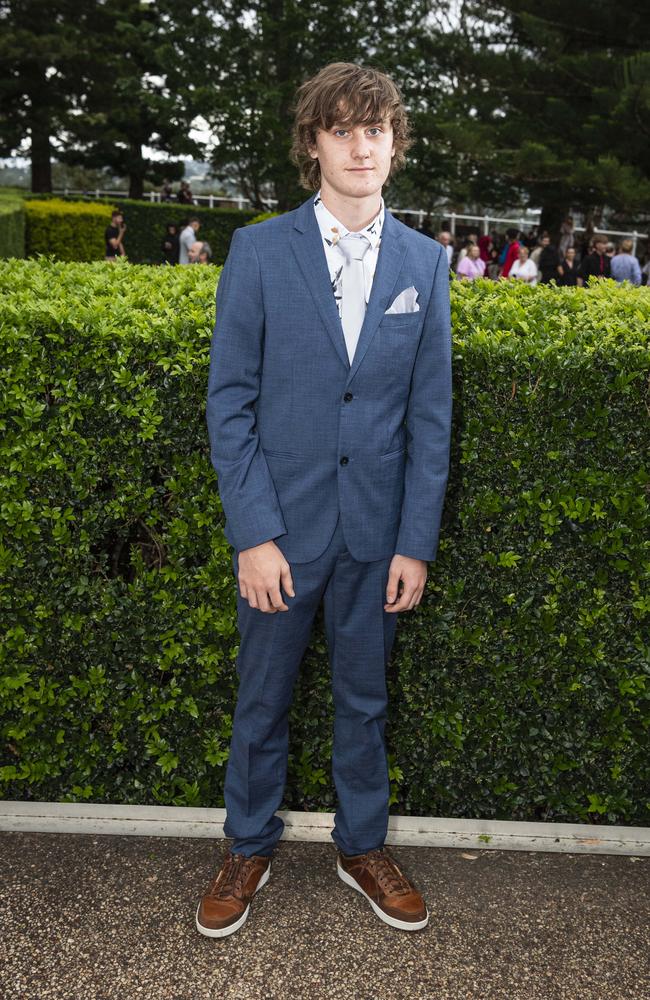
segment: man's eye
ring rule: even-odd
[[[370,128],[370,131],[378,132],[382,132],[383,130],[379,127],[374,126]]]

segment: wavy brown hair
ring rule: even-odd
[[[392,177],[406,162],[405,152],[412,144],[409,122],[399,89],[389,76],[375,68],[344,62],[334,62],[326,66],[298,88],[293,106],[294,120],[290,158],[299,168],[301,185],[310,190],[318,190],[321,178],[319,161],[309,155],[309,147],[316,145],[316,133],[319,128],[329,130],[335,123],[342,126],[365,125],[388,119],[392,125],[395,150],[388,177]]]

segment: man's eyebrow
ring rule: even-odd
[[[365,123],[356,123],[367,127],[372,127],[385,125],[386,119],[379,118],[375,120]],[[354,123],[348,122],[335,122],[331,126],[332,129],[344,128],[348,129],[349,128],[354,127]]]

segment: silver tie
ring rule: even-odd
[[[366,311],[365,288],[364,257],[371,245],[367,237],[357,234],[347,234],[338,241],[337,245],[345,257],[342,272],[342,313],[341,317],[348,356],[351,365]]]

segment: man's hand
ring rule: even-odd
[[[386,595],[387,602],[384,606],[384,610],[390,612],[397,612],[411,609],[420,603],[427,577],[427,561],[395,554],[390,564]],[[402,580],[402,590],[397,601],[399,584]]]
[[[289,564],[273,539],[239,552],[238,563],[238,579],[240,591],[243,598],[248,600],[250,606],[264,612],[289,611],[288,605],[284,602],[280,588],[281,584],[288,596],[295,597]]]

